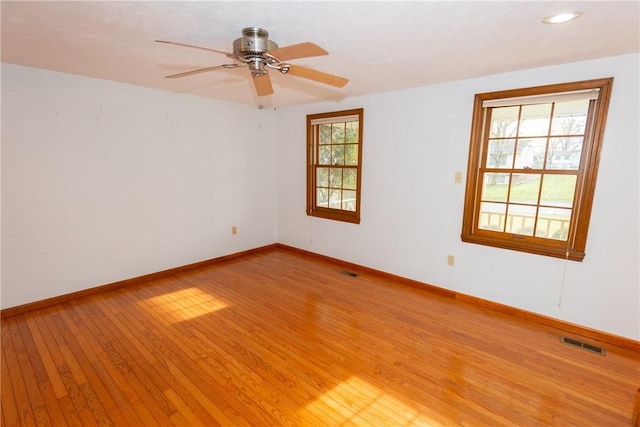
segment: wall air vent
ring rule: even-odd
[[[344,270],[340,272],[340,274],[345,275],[352,277],[358,277],[358,274],[356,273],[345,270]]]
[[[583,342],[578,340],[565,337],[561,337],[561,341],[566,344],[573,346],[604,356],[606,355],[606,350],[600,347]]]

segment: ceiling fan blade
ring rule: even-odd
[[[323,83],[337,87],[344,87],[349,81],[348,79],[338,76],[307,68],[299,66],[289,65],[289,71],[286,73],[289,74]]]
[[[232,64],[225,64],[221,65],[203,68],[189,71],[165,76],[165,78],[179,78],[210,71],[223,68],[236,68],[244,65]]]
[[[222,54],[233,57],[233,54],[226,52],[209,48],[205,47],[198,46],[186,44],[175,42],[163,40],[155,40],[156,42],[161,43],[170,44],[180,46],[187,47],[204,50],[208,51]]]
[[[264,75],[260,76],[251,76],[258,96],[264,96],[273,94],[273,89],[271,81],[269,74],[265,73]]]
[[[321,47],[311,42],[306,42],[298,44],[282,47],[268,51],[269,54],[274,56],[283,62],[295,59],[327,55],[329,53]]]

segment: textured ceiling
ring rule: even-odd
[[[612,56],[640,51],[640,1],[599,1],[577,2],[538,1],[483,2],[437,1],[276,2],[268,1],[253,2],[87,1],[1,1],[2,62],[17,64],[247,104],[281,107],[421,86],[529,68]],[[231,52],[233,40],[240,37],[242,29],[249,26],[263,27],[280,47],[311,40],[329,51],[329,56],[296,60],[290,62],[349,78],[350,82],[340,89],[292,76],[271,72],[275,94],[257,98],[246,68],[218,70],[179,79],[164,79],[165,75],[230,62],[226,56],[210,52],[153,42],[159,38]],[[541,23],[544,17],[560,12],[576,10],[583,12],[580,20],[553,26]]]

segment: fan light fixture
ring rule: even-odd
[[[236,62],[197,69],[166,76],[166,78],[179,78],[220,69],[231,69],[243,67],[248,67],[258,96],[264,96],[273,94],[273,89],[268,69],[276,70],[283,74],[287,74],[315,81],[336,87],[343,87],[348,83],[349,79],[304,67],[290,64],[286,61],[295,59],[328,55],[327,51],[314,43],[306,42],[288,46],[280,47],[270,39],[268,31],[257,27],[249,27],[242,30],[243,36],[233,41],[233,53],[221,51],[209,48],[164,40],[155,40],[157,42],[199,49],[225,55]]]
[[[558,24],[568,22],[578,18],[583,14],[580,12],[569,12],[567,13],[562,13],[547,17],[543,19],[543,22],[549,24]]]

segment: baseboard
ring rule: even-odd
[[[0,310],[0,319],[24,313],[56,304],[65,302],[82,297],[90,295],[109,291],[124,287],[138,284],[174,275],[183,272],[220,263],[244,256],[276,248],[277,244],[274,243],[260,247],[190,264],[140,276],[108,284],[98,286],[70,293]]]
[[[421,288],[440,295],[452,298],[459,302],[476,306],[548,327],[560,330],[573,336],[579,336],[605,344],[629,350],[640,353],[640,342],[632,339],[593,329],[510,306],[442,288],[429,284],[406,278],[327,256],[301,249],[278,243],[277,247],[340,265],[352,269],[364,272],[388,279],[403,284]]]
[[[455,297],[457,301],[477,306],[535,323],[557,329],[573,336],[578,336],[593,340],[604,344],[618,347],[640,353],[640,342],[632,339],[601,331],[554,318],[531,312],[518,308],[460,293]]]
[[[456,292],[403,277],[353,263],[338,259],[279,243],[278,243],[276,247],[318,259],[320,259],[349,269],[367,273],[390,280],[395,282],[425,290],[449,298],[456,298],[457,293]]]
[[[367,273],[405,285],[414,287],[434,293],[454,300],[518,318],[551,328],[557,329],[569,334],[586,338],[608,345],[617,347],[640,353],[640,342],[624,337],[600,331],[506,305],[453,291],[436,286],[331,257],[279,243],[275,243],[256,248],[166,270],[95,287],[0,310],[0,319],[12,316],[90,295],[142,283],[223,262],[272,249],[282,249],[329,262],[349,269]]]

